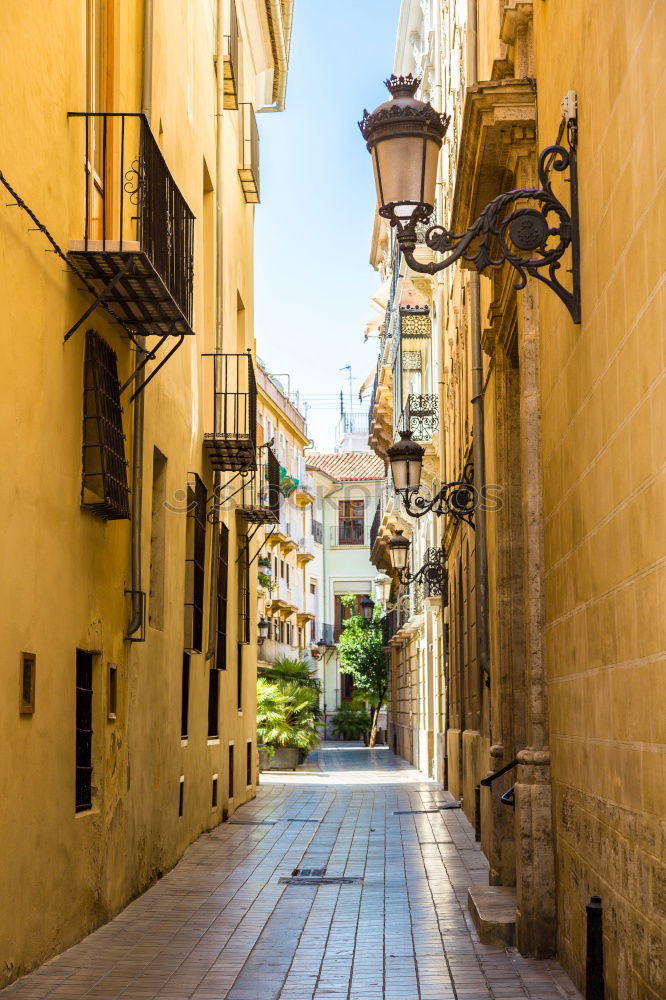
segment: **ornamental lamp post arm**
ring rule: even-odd
[[[575,92],[569,92],[563,104],[563,119],[556,143],[545,148],[538,156],[538,187],[513,190],[498,195],[485,208],[465,233],[455,233],[438,224],[427,229],[424,243],[435,252],[445,254],[444,259],[421,264],[415,257],[417,224],[429,219],[436,201],[436,184],[439,155],[450,118],[415,96],[421,81],[410,74],[406,77],[393,76],[385,83],[392,97],[371,114],[365,111],[359,126],[373,160],[379,212],[397,231],[397,240],[407,263],[414,271],[434,275],[462,259],[474,265],[479,272],[509,262],[519,275],[515,289],[525,288],[528,274],[551,288],[568,309],[575,323],[581,322],[580,289],[578,195],[576,152],[577,126]],[[568,172],[570,211],[553,193],[550,172]],[[563,256],[571,249],[571,289],[560,282],[558,274]],[[567,146],[560,144],[566,128]]]
[[[415,574],[411,574],[407,569],[396,571],[400,583],[404,586],[414,583],[423,583],[428,591],[428,596],[438,595],[444,598],[448,590],[448,573],[446,565],[444,551],[440,548],[429,548],[426,552],[424,564]]]
[[[581,323],[579,255],[578,195],[575,145],[565,146],[554,144],[545,148],[540,154],[538,171],[541,188],[512,190],[501,194],[491,201],[465,233],[455,234],[438,224],[426,230],[425,243],[430,250],[447,255],[443,260],[426,263],[419,262],[414,255],[417,244],[416,223],[413,216],[402,228],[397,221],[391,221],[397,227],[397,241],[407,264],[413,271],[434,275],[461,259],[471,263],[481,273],[488,268],[499,267],[507,260],[518,273],[519,278],[513,287],[518,291],[526,286],[528,274],[552,289],[568,309],[575,323]],[[549,176],[550,169],[569,172],[571,211],[567,210],[553,192]],[[570,247],[572,252],[571,289],[567,289],[557,278],[561,258]],[[523,201],[535,201],[539,207],[518,207],[505,215],[508,206]],[[498,255],[494,256],[490,248],[493,241],[498,249]],[[555,215],[552,226],[547,217]]]

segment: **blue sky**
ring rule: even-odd
[[[260,115],[261,203],[256,210],[255,328],[258,353],[271,373],[291,372],[291,389],[305,396],[333,396],[342,389],[349,398],[348,373],[339,369],[352,364],[355,394],[376,359],[377,339],[363,343],[364,326],[373,313],[369,300],[380,279],[369,263],[375,196],[371,162],[357,125],[365,106],[371,110],[388,97],[382,82],[392,70],[400,0],[296,0],[285,113]],[[332,401],[318,399],[308,415],[309,432],[319,450],[332,450],[338,413]]]

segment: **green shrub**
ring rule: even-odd
[[[371,720],[369,713],[363,708],[356,708],[347,703],[342,703],[332,721],[332,731],[337,738],[342,739],[359,740],[364,733],[370,732]]]

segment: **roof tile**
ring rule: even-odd
[[[321,472],[338,482],[383,480],[386,474],[384,461],[372,452],[343,452],[341,453],[313,453],[306,456],[307,467]]]

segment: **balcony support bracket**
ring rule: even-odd
[[[92,303],[89,307],[66,333],[63,341],[65,344],[86,320],[104,301],[113,290],[119,281],[128,275],[132,268],[134,262],[134,258],[129,256],[121,268],[103,288],[97,295]]]

